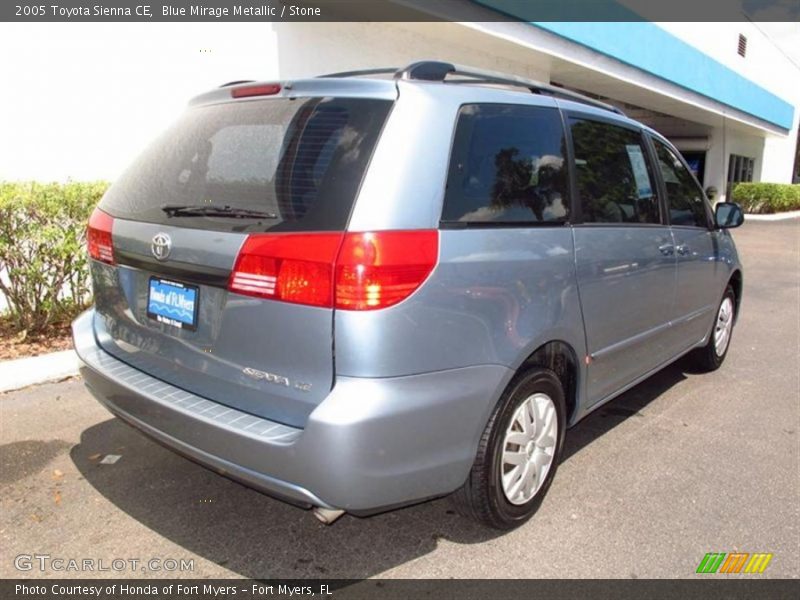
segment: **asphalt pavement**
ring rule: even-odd
[[[745,299],[727,361],[721,370],[709,375],[693,374],[685,360],[672,365],[591,415],[567,433],[566,457],[538,514],[522,528],[501,535],[456,516],[445,499],[365,519],[346,516],[327,528],[309,513],[281,503],[210,472],[166,450],[110,416],[75,379],[0,395],[0,577],[253,577],[258,578],[483,577],[697,577],[694,571],[707,552],[768,552],[774,555],[762,577],[800,577],[800,220],[747,224],[734,232],[745,267]],[[109,571],[67,570],[71,558]],[[123,570],[113,569],[114,559],[126,561]]]

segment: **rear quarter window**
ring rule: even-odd
[[[115,217],[154,223],[224,231],[320,231],[344,229],[365,170],[392,103],[386,100],[326,97],[322,98],[274,99],[232,102],[189,109],[182,118],[149,147],[110,189],[100,204],[101,208]],[[267,219],[208,216],[167,216],[163,206],[185,206],[211,205],[260,211],[272,215]]]
[[[569,217],[564,133],[559,113],[555,108],[497,104],[470,104],[462,107],[459,113],[451,156],[442,216],[442,223],[564,223]]]

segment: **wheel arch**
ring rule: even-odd
[[[728,283],[733,289],[735,297],[735,313],[734,311],[735,320],[738,320],[741,305],[743,286],[743,277],[741,269],[735,269],[728,280]]]
[[[571,423],[577,412],[578,402],[579,362],[574,348],[564,340],[551,340],[537,347],[522,363],[517,372],[521,373],[536,367],[542,367],[552,370],[559,379],[564,390],[566,407],[566,423]]]

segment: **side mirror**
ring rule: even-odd
[[[744,214],[741,208],[738,204],[731,202],[721,202],[716,205],[715,212],[715,224],[716,228],[723,229],[736,228],[744,223]]]

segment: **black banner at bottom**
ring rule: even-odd
[[[434,598],[464,600],[490,598],[545,598],[549,600],[585,598],[596,600],[655,598],[686,600],[696,598],[706,600],[722,599],[731,600],[758,598],[793,599],[800,597],[800,580],[737,579],[713,575],[693,580],[645,580],[641,579],[575,580],[491,580],[447,579],[400,580],[394,579],[372,580],[212,580],[166,579],[154,580],[114,579],[56,580],[9,579],[0,581],[0,598],[6,600],[39,599],[62,600],[83,600],[92,598],[115,600],[147,598],[156,599],[214,600],[234,598],[252,600],[317,598],[321,600]]]

